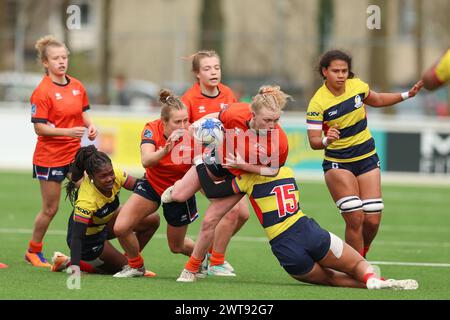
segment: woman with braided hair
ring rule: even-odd
[[[128,190],[133,190],[138,180],[120,169],[114,168],[109,157],[104,153],[97,150],[94,145],[80,148],[76,155],[75,160],[70,166],[71,180],[66,185],[67,196],[74,208],[69,220],[68,227],[67,242],[71,251],[70,258],[59,252],[55,252],[52,258],[52,271],[60,271],[70,266],[76,271],[74,266],[78,266],[81,271],[96,273],[115,273],[123,269],[127,264],[127,258],[108,241],[116,237],[113,230],[116,219],[121,209],[119,198],[119,193],[122,187]],[[149,241],[159,226],[159,215],[152,215],[141,219],[139,223],[133,230],[136,234],[141,251]],[[82,180],[78,189],[74,182]],[[152,272],[148,271],[146,276],[154,276]]]

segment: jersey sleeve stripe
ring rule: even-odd
[[[89,224],[90,219],[83,217],[77,214],[74,214],[74,221],[77,221],[85,224]]]
[[[307,130],[321,130],[323,129],[322,125],[318,125],[308,124],[307,126]]]
[[[142,139],[141,144],[142,145],[148,143],[150,143],[156,146],[156,142],[154,140],[150,139]]]
[[[307,119],[307,124],[312,124],[319,125],[320,123],[320,126],[323,122],[324,121],[317,120],[313,120]]]
[[[48,119],[40,118],[33,118],[32,116],[31,121],[33,123],[47,123],[48,121]]]
[[[235,193],[243,193],[240,189],[237,183],[236,184],[236,179],[233,179],[232,182],[232,186]]]

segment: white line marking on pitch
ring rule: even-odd
[[[395,241],[375,240],[375,243],[380,245],[401,246],[426,247],[443,247],[445,248],[450,247],[450,242],[442,242],[420,241]],[[232,238],[236,241],[249,242],[263,242],[267,243],[268,239],[265,237],[243,236],[236,236]],[[9,234],[31,234],[33,230],[22,228],[0,228],[0,233]],[[48,230],[47,233],[49,235],[66,235],[68,231],[62,230]],[[156,239],[166,239],[166,234],[157,234],[153,236]],[[187,235],[195,240],[197,235]]]
[[[381,261],[369,261],[371,264],[376,265],[390,265],[407,266],[436,267],[442,267],[449,268],[450,264],[446,263],[430,263],[410,262],[401,262]]]
[[[377,265],[386,265],[409,266],[432,267],[439,267],[450,268],[450,263],[432,263],[410,262],[379,261],[368,261],[372,264]],[[399,245],[428,246],[432,246],[434,247],[439,246],[450,247],[450,243],[419,242],[397,241],[377,241],[378,244],[389,245]],[[250,242],[268,242],[267,238],[263,237],[236,236],[232,238],[237,241]],[[0,228],[0,233],[15,234],[31,234],[33,230],[29,229],[18,229]],[[54,235],[66,235],[66,231],[58,230],[48,230],[47,234]],[[166,234],[156,234],[153,238],[160,239],[166,239]],[[195,238],[195,236],[191,236],[189,237]]]

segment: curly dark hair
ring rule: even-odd
[[[348,78],[352,79],[355,75],[352,71],[352,57],[348,54],[340,50],[330,50],[323,54],[321,58],[319,63],[318,70],[317,70],[322,78],[326,79],[322,71],[323,68],[328,68],[332,62],[333,61],[337,60],[341,60],[347,62],[349,71],[349,75]]]

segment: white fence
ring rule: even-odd
[[[419,182],[426,183],[450,184],[450,120],[439,120],[432,118],[409,119],[405,118],[383,118],[377,114],[369,115],[369,125],[377,143],[377,150],[382,162],[383,180],[401,183]],[[140,142],[140,133],[146,122],[156,119],[160,114],[153,112],[117,111],[90,111],[90,115],[95,122],[100,132],[99,136],[94,143],[110,155],[114,163],[132,172],[143,172],[140,162],[139,146]],[[31,170],[33,153],[37,138],[31,122],[31,114],[29,105],[0,103],[0,170]],[[288,134],[290,150],[288,161],[288,165],[294,169],[298,177],[304,179],[322,179],[321,163],[322,159],[322,151],[314,151],[310,149],[307,139],[305,121],[305,115],[301,113],[283,114],[282,124]],[[93,105],[93,110],[104,109]],[[83,144],[88,143],[88,139],[84,139]]]

